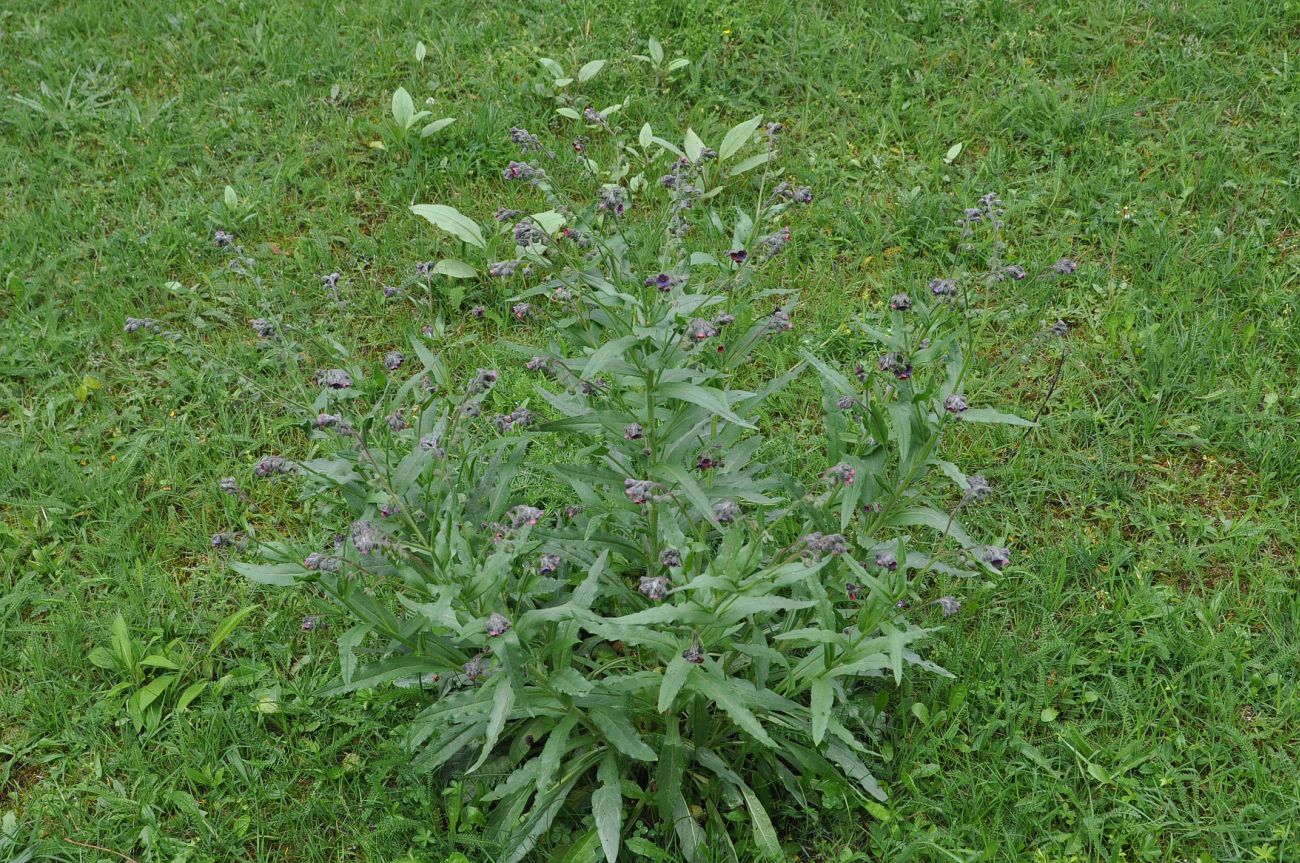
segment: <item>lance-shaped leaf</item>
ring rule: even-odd
[[[758,115],[738,124],[728,131],[718,149],[719,161],[725,161],[741,149],[749,142],[762,120],[762,116]]]
[[[617,863],[623,820],[620,776],[616,759],[612,752],[605,755],[598,770],[599,787],[593,792],[591,802],[593,814],[601,845],[608,863]]]
[[[453,207],[440,204],[420,204],[411,206],[411,212],[425,219],[438,228],[477,248],[486,249],[486,244],[479,225]]]

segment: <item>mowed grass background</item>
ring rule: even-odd
[[[505,327],[437,304],[384,301],[380,285],[400,282],[447,243],[405,210],[410,202],[449,202],[480,219],[523,196],[500,181],[508,126],[554,123],[536,58],[612,61],[587,88],[599,106],[632,97],[623,125],[697,129],[706,139],[759,111],[787,125],[785,169],[818,192],[768,278],[801,294],[797,333],[766,358],[778,367],[809,339],[848,364],[872,351],[842,323],[950,271],[960,209],[992,189],[1008,203],[1008,259],[1033,269],[1067,253],[1083,263],[1075,278],[1001,284],[981,301],[995,323],[978,359],[971,398],[1044,419],[1014,458],[1016,437],[1000,430],[952,438],[949,457],[990,477],[1000,494],[968,517],[1015,549],[1016,563],[996,580],[943,585],[965,603],[932,649],[956,680],[916,678],[891,691],[879,773],[893,797],[876,813],[778,819],[793,852],[829,860],[1300,860],[1300,586],[1296,569],[1300,467],[1300,4],[1293,2],[626,2],[6,2],[0,10],[0,815],[0,858],[141,861],[492,859],[470,829],[451,834],[442,785],[407,769],[398,731],[413,710],[411,693],[389,690],[327,701],[312,694],[338,671],[330,632],[301,632],[306,596],[247,585],[207,543],[219,529],[318,540],[337,527],[285,484],[252,485],[248,468],[261,453],[305,454],[303,416],[267,395],[300,398],[316,366],[336,364],[324,350],[296,359],[259,348],[244,321],[274,316],[321,345],[328,335],[370,363],[442,315],[440,343],[460,371],[500,365],[512,397],[530,386],[495,340]],[[139,734],[108,692],[121,678],[87,661],[119,613],[140,644],[180,641],[196,654],[183,682],[214,681],[190,706]],[[458,121],[431,141],[400,145],[383,122],[398,85]],[[804,459],[799,434],[817,422],[812,381],[771,421],[772,453]],[[653,34],[695,62],[662,92],[631,55]],[[234,230],[254,261],[255,280],[228,275],[210,237],[216,227]],[[129,314],[197,335],[205,352],[121,332]],[[1057,317],[1073,324],[1059,387],[1044,407],[1060,346],[1032,338]],[[217,622],[250,603],[258,607],[209,659],[202,659]],[[217,491],[226,474],[251,487],[251,507]],[[343,273],[341,313],[318,283],[332,270]],[[474,298],[503,310],[503,289],[482,285]],[[227,183],[244,202],[234,218],[219,207]]]

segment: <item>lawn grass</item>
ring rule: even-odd
[[[965,603],[932,650],[956,680],[915,678],[891,692],[881,774],[892,800],[869,818],[832,812],[812,825],[788,812],[781,830],[811,860],[1300,860],[1300,583],[1297,578],[1300,383],[1300,4],[1285,2],[747,4],[696,0],[439,4],[408,2],[9,2],[0,11],[0,444],[0,815],[6,815],[0,858],[141,861],[490,859],[470,831],[449,835],[444,789],[407,768],[396,730],[412,715],[410,693],[385,691],[328,700],[313,694],[338,672],[330,632],[303,632],[304,596],[245,584],[207,539],[218,530],[324,537],[334,526],[286,485],[256,488],[251,508],[218,491],[220,476],[244,477],[259,454],[305,452],[302,417],[269,397],[304,399],[310,373],[329,356],[268,357],[243,322],[271,315],[372,361],[442,314],[444,348],[460,370],[514,362],[496,343],[503,320],[470,321],[426,301],[384,301],[380,285],[407,281],[414,261],[435,257],[433,232],[405,211],[410,202],[449,202],[483,219],[511,195],[499,178],[509,125],[546,126],[551,105],[533,94],[538,58],[612,60],[591,86],[602,105],[633,96],[625,122],[717,132],[759,111],[787,125],[787,168],[818,194],[775,278],[801,292],[799,335],[847,362],[866,350],[841,324],[950,269],[961,209],[992,188],[1008,203],[1009,260],[1048,263],[1066,252],[1083,263],[1075,277],[1002,284],[988,300],[996,321],[968,392],[1044,421],[1022,446],[1001,430],[954,439],[952,459],[986,472],[1000,494],[970,519],[1017,550],[1016,564],[998,579],[942,585]],[[214,681],[188,708],[139,733],[109,691],[120,679],[89,661],[119,613],[136,641],[192,653],[184,679]],[[384,122],[396,86],[458,120],[429,142],[398,143]],[[662,91],[630,56],[653,34],[695,61]],[[216,227],[234,229],[255,259],[252,279],[232,276],[209,238]],[[808,395],[785,400],[774,455],[797,459]],[[127,315],[198,333],[205,350],[121,333]],[[1059,317],[1072,324],[1059,386],[1044,406],[1060,349],[1033,336]],[[209,658],[206,647],[218,622],[249,604],[256,608]],[[342,314],[318,282],[329,271],[342,272]],[[227,183],[241,198],[233,213],[221,203]],[[500,309],[504,295],[482,287],[478,298]]]

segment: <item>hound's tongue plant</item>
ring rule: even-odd
[[[560,826],[612,862],[626,839],[677,846],[670,854],[693,862],[738,842],[781,855],[769,806],[820,808],[825,797],[884,800],[870,740],[880,722],[872,692],[897,685],[911,669],[947,674],[918,653],[930,630],[907,621],[907,601],[919,598],[955,614],[957,600],[921,596],[927,571],[964,575],[1008,566],[1008,550],[974,542],[953,512],[930,502],[934,469],[960,487],[961,507],[988,494],[989,484],[942,459],[945,430],[960,422],[1024,422],[963,396],[966,279],[943,279],[891,297],[886,320],[861,324],[860,362],[831,362],[805,350],[799,363],[763,377],[800,323],[792,294],[772,286],[763,268],[798,245],[797,210],[813,199],[812,190],[772,181],[781,127],[754,118],[731,129],[713,150],[689,130],[680,148],[645,127],[635,141],[620,140],[615,113],[604,111],[574,141],[548,145],[519,126],[509,131],[523,158],[504,167],[504,179],[526,185],[489,223],[440,203],[413,210],[459,241],[465,258],[423,265],[430,278],[489,275],[514,289],[499,305],[522,323],[518,365],[457,378],[421,338],[385,361],[407,383],[363,417],[346,371],[323,370],[313,423],[330,456],[257,471],[297,470],[312,493],[336,495],[351,524],[328,549],[263,544],[269,563],[238,565],[255,580],[323,593],[352,624],[340,628],[341,678],[331,693],[418,682],[427,698],[407,732],[415,766],[461,780],[487,814],[494,859],[515,863]],[[816,465],[805,473],[764,463],[761,430],[780,422],[769,400],[801,376],[820,381],[824,422],[819,437],[794,442]],[[497,398],[503,382],[531,375],[535,394],[525,405]]]

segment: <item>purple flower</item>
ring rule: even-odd
[[[553,301],[562,303],[570,301],[573,297],[572,292],[566,287],[562,285],[556,287],[552,292],[550,296]]]
[[[558,571],[561,561],[559,555],[552,553],[543,553],[539,559],[538,569],[540,574],[545,575],[553,574]]]
[[[525,151],[540,150],[541,146],[539,139],[524,129],[519,127],[511,127],[509,131],[509,140]]]
[[[498,637],[505,634],[510,629],[510,621],[503,615],[494,611],[487,619],[485,626],[485,631],[489,637]]]
[[[1078,263],[1072,259],[1066,258],[1061,258],[1051,265],[1050,269],[1053,274],[1061,276],[1073,274],[1078,269]]]
[[[769,146],[775,146],[784,128],[782,124],[778,122],[770,122],[765,127],[765,132],[768,138]]]
[[[704,454],[697,457],[696,465],[696,469],[703,471],[715,469],[721,467],[723,464],[722,460],[706,454]]]
[[[1024,279],[1027,277],[1027,273],[1021,266],[1012,264],[1004,268],[1003,273],[1014,280],[1019,281]]]
[[[661,565],[667,568],[676,568],[681,566],[682,562],[680,551],[675,548],[665,548],[661,554],[660,561]]]
[[[944,617],[951,616],[959,612],[962,606],[960,602],[955,597],[949,596],[945,596],[935,600],[935,604],[939,605],[942,611]]]
[[[535,414],[527,408],[520,406],[510,413],[497,416],[494,420],[494,424],[499,432],[504,433],[511,431],[516,427],[525,427],[531,425],[535,422]]]
[[[273,455],[263,456],[254,466],[253,473],[257,478],[266,478],[272,475],[290,473],[293,469],[293,463],[281,457]]]
[[[718,331],[710,322],[700,318],[696,318],[691,320],[686,329],[686,335],[689,340],[696,342],[704,341],[717,335]]]
[[[896,570],[898,566],[898,561],[896,556],[893,552],[887,551],[879,551],[875,557],[875,565],[891,572]]]
[[[639,587],[639,591],[649,599],[656,602],[661,601],[667,594],[671,585],[667,578],[660,576],[644,576],[640,578]]]
[[[415,267],[417,275],[423,277],[428,277],[434,274],[437,261],[428,260],[416,263]]]
[[[343,562],[341,558],[320,552],[312,552],[304,559],[303,564],[305,568],[311,571],[332,572],[336,572],[340,570]]]
[[[765,328],[765,332],[772,334],[777,334],[787,332],[793,329],[793,324],[791,319],[789,313],[781,309],[777,309],[772,313],[767,322]]]
[[[216,230],[213,237],[214,244],[219,248],[225,248],[231,246],[234,242],[234,235],[224,230]]]
[[[382,295],[387,299],[391,299],[400,296],[402,292],[400,287],[387,285],[382,285]]]
[[[967,410],[968,406],[966,398],[961,394],[952,394],[945,398],[943,405],[945,410],[950,413],[959,414]]]
[[[528,371],[539,372],[548,372],[550,369],[550,359],[542,356],[536,356],[525,363],[525,367]]]
[[[721,313],[712,320],[714,325],[720,328],[734,323],[735,319],[733,315],[726,313]]]
[[[386,538],[376,527],[373,523],[367,520],[357,520],[350,525],[350,539],[359,554],[366,555],[386,544]]]
[[[634,504],[642,505],[651,500],[655,492],[659,487],[657,483],[647,480],[637,480],[629,477],[624,480],[625,494]]]
[[[237,497],[244,497],[245,493],[238,484],[237,480],[233,477],[224,477],[219,480],[218,487],[225,494]]]
[[[852,396],[845,395],[841,397],[837,400],[836,405],[839,409],[846,411],[853,409],[857,403],[856,399]]]
[[[489,369],[477,368],[475,377],[472,380],[468,388],[470,393],[478,393],[483,392],[491,388],[498,381],[498,375],[497,371]]]
[[[512,508],[506,515],[511,529],[519,529],[525,526],[535,526],[544,513],[543,509],[525,505],[519,505]]]
[[[409,423],[399,411],[395,411],[386,416],[386,422],[391,431],[395,432],[399,432],[409,428]]]
[[[955,279],[945,278],[936,278],[929,282],[928,287],[932,295],[939,297],[951,297],[956,295],[957,291],[957,285]]]
[[[146,318],[142,318],[126,317],[123,329],[123,333],[134,333],[142,329],[147,330],[157,331],[159,327],[158,323],[152,319]]]
[[[586,122],[596,125],[604,126],[607,122],[605,116],[592,107],[588,105],[583,111],[583,117]]]
[[[510,259],[490,263],[488,267],[488,274],[493,277],[502,278],[513,276],[524,261],[516,259]]]
[[[891,352],[883,355],[877,360],[877,367],[880,371],[894,374],[898,380],[903,381],[910,379],[912,372],[912,367],[901,353]]]
[[[337,286],[341,278],[341,274],[336,271],[321,277],[321,282],[323,286],[333,291]]]
[[[531,304],[527,303],[517,303],[511,307],[512,316],[517,320],[524,321],[532,315],[533,308]]]
[[[332,429],[341,434],[348,435],[352,434],[354,431],[353,427],[340,415],[327,413],[319,413],[315,421],[316,427],[320,429]]]
[[[890,308],[896,311],[904,311],[912,309],[912,302],[906,293],[899,293],[892,296],[890,300]]]
[[[715,503],[712,508],[715,519],[721,524],[729,524],[733,522],[741,516],[741,509],[738,504],[730,500],[722,500]]]
[[[545,178],[546,174],[544,170],[525,163],[511,160],[503,172],[503,178],[508,181],[525,180],[531,181]]]
[[[704,660],[704,655],[698,634],[694,635],[691,647],[684,651],[680,656],[688,662],[694,664],[702,664]]]
[[[793,197],[794,201],[800,204],[810,204],[813,200],[813,191],[810,187],[804,186],[795,189]]]
[[[477,305],[470,309],[469,313],[470,317],[481,320],[485,317],[486,311],[485,306]]]
[[[644,428],[638,423],[633,422],[625,426],[624,431],[624,438],[629,441],[640,440],[644,435]]]
[[[845,485],[849,485],[853,483],[856,477],[856,470],[847,463],[841,462],[831,467],[823,474],[823,478],[832,483],[839,483]]]
[[[317,384],[331,389],[343,389],[351,387],[353,382],[349,373],[341,369],[320,369],[315,374],[315,380]]]
[[[843,554],[847,549],[847,544],[844,536],[840,534],[823,534],[819,532],[814,532],[805,537],[803,541],[806,547],[810,552],[823,554],[828,553],[834,555]]]
[[[302,618],[300,626],[301,630],[305,632],[314,631],[323,628],[323,621],[321,617],[316,615],[309,615]]]
[[[441,458],[445,456],[445,451],[440,445],[440,438],[438,435],[431,433],[420,438],[418,442],[420,449],[434,453],[436,457]]]
[[[514,238],[517,245],[527,247],[543,243],[550,238],[543,229],[538,226],[529,218],[524,218],[515,224],[513,231]]]
[[[997,570],[1001,571],[1011,563],[1010,550],[1004,547],[989,546],[985,546],[978,550],[978,556],[980,560]]]
[[[564,517],[568,520],[572,520],[582,513],[583,509],[581,506],[573,505],[567,505],[564,510]]]
[[[393,350],[386,353],[384,359],[385,368],[390,371],[395,371],[402,366],[405,360],[405,354],[400,351]]]
[[[972,475],[967,478],[966,497],[977,500],[981,500],[989,496],[992,492],[991,486],[983,475]]]
[[[598,208],[621,216],[625,211],[627,204],[627,196],[625,190],[620,186],[607,185],[601,188],[598,198]]]
[[[1058,320],[1050,327],[1049,332],[1053,335],[1059,337],[1063,337],[1069,332],[1070,326],[1065,320]]]
[[[515,209],[501,208],[494,213],[494,219],[498,222],[504,223],[513,220],[522,215],[524,211]]]
[[[212,535],[210,539],[211,547],[215,549],[219,548],[232,547],[240,545],[240,535],[236,533],[227,531],[222,531]]]
[[[771,258],[783,251],[792,238],[792,234],[789,226],[785,226],[777,231],[762,238],[759,242],[763,249],[765,259]]]
[[[270,339],[275,333],[275,328],[273,323],[266,319],[257,318],[252,319],[248,322],[250,327],[260,339]]]
[[[728,252],[728,255],[734,263],[740,264],[745,262],[748,257],[748,252],[743,248],[741,249],[734,249]]]
[[[462,665],[462,671],[468,682],[473,683],[485,676],[487,672],[487,667],[482,655],[475,657]]]
[[[666,273],[661,272],[656,275],[646,277],[644,282],[646,286],[657,288],[659,291],[666,292],[672,289],[680,280]]]
[[[860,594],[860,588],[857,584],[850,582],[846,582],[845,589],[847,597],[852,601],[858,601]]]

